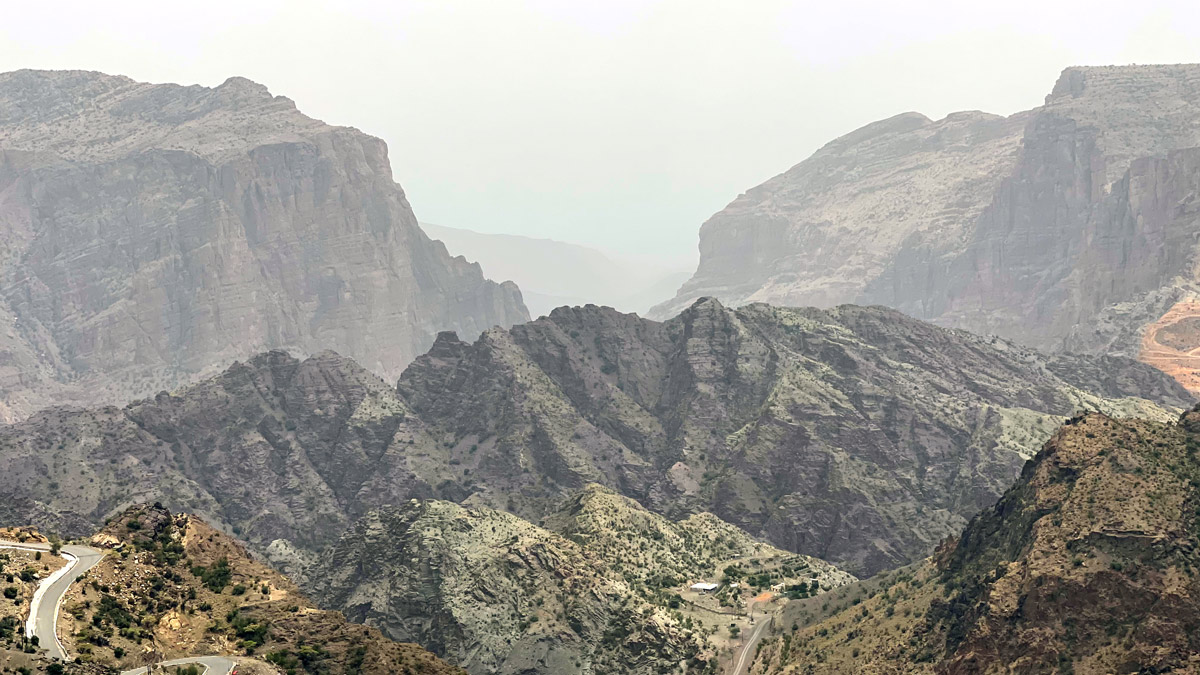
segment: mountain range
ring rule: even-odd
[[[1166,420],[1187,403],[1187,392],[1159,371],[1128,359],[1045,355],[999,340],[935,327],[882,308],[787,309],[758,305],[732,310],[705,299],[665,324],[599,307],[564,308],[529,324],[489,330],[471,345],[446,332],[391,385],[345,357],[327,351],[302,361],[282,352],[265,353],[198,384],[118,408],[51,408],[0,430],[0,463],[10,518],[67,533],[134,502],[158,500],[226,527],[287,572],[298,575],[353,522],[375,508],[428,498],[490,506],[537,522],[567,495],[589,483],[603,484],[673,519],[707,511],[783,549],[817,556],[862,576],[918,559],[997,498],[1062,419],[1082,406]]]
[[[796,167],[741,196],[702,226],[697,273],[648,319],[612,307],[642,311],[672,270],[640,267],[573,244],[418,225],[379,139],[304,116],[289,100],[240,77],[214,88],[147,84],[101,73],[21,71],[0,76],[0,429],[0,526],[0,539],[55,535],[46,553],[7,548],[0,614],[0,669],[104,675],[161,657],[222,654],[249,675],[411,672],[481,675],[795,673],[1200,673],[1200,541],[1200,376],[1195,224],[1200,66],[1067,68],[1042,107],[1004,117],[969,111],[935,121],[909,112],[836,139]],[[105,552],[52,610],[71,664],[50,665],[18,628],[39,582],[61,567],[59,535]]]

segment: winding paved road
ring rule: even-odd
[[[189,657],[163,662],[157,665],[163,667],[185,666],[194,664],[203,666],[202,675],[227,675],[232,672],[236,664],[232,659],[218,656],[208,656],[204,657]],[[133,670],[123,671],[120,675],[146,675],[149,667],[142,667]]]
[[[52,658],[66,660],[65,651],[56,634],[56,623],[59,607],[66,592],[73,582],[97,564],[103,556],[103,552],[89,547],[69,545],[61,548],[62,557],[67,560],[67,565],[56,571],[40,583],[35,591],[26,625],[26,637],[36,636],[40,647],[48,652]],[[0,548],[50,552],[50,544],[30,543],[0,542]]]
[[[61,547],[61,554],[68,564],[40,582],[36,590],[26,624],[26,637],[37,636],[39,647],[46,650],[51,658],[67,661],[65,650],[57,636],[56,623],[62,601],[70,586],[103,558],[104,551],[86,546],[69,545]],[[203,675],[227,675],[233,671],[236,665],[234,660],[221,656],[196,656],[167,661],[157,665],[168,667],[196,664],[204,667]],[[14,549],[48,552],[52,549],[49,544],[0,541],[0,549]],[[124,672],[120,675],[145,675],[148,671],[147,666]]]

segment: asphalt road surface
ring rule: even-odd
[[[26,625],[26,637],[38,637],[39,647],[47,651],[51,657],[66,660],[65,652],[57,637],[55,627],[59,605],[71,584],[99,562],[103,555],[102,551],[90,547],[69,545],[62,547],[61,552],[68,564],[40,583],[32,601],[30,615]],[[49,552],[52,547],[48,544],[0,542],[0,547]]]
[[[227,675],[232,672],[236,664],[233,660],[226,657],[216,656],[205,656],[203,657],[187,657],[163,662],[156,665],[163,667],[185,666],[194,664],[203,666],[202,675]],[[133,670],[123,671],[120,675],[146,675],[148,667],[142,667]]]
[[[734,668],[731,672],[731,675],[743,675],[749,667],[753,652],[764,630],[771,624],[771,620],[764,617],[757,625],[746,643]]]
[[[39,584],[32,602],[30,616],[26,624],[26,637],[37,636],[39,645],[53,658],[67,660],[65,651],[56,634],[56,622],[62,600],[71,585],[103,558],[103,551],[86,546],[68,545],[60,549],[68,564],[48,577]],[[232,659],[221,656],[197,656],[166,661],[156,665],[165,667],[184,666],[194,664],[204,666],[203,675],[229,675],[237,665]],[[50,552],[50,544],[8,542],[0,540],[0,549],[17,549]],[[120,675],[145,675],[148,671],[147,666],[124,672]]]

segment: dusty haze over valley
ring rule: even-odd
[[[1189,3],[1026,2],[995,8],[943,2],[888,3],[476,0],[365,2],[81,3],[8,7],[0,36],[0,672],[55,675],[804,675],[1200,674],[1200,37],[1200,9]]]

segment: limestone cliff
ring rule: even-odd
[[[651,316],[668,317],[682,310],[698,297],[713,296],[733,305],[758,302],[792,306],[827,306],[861,301],[868,289],[888,268],[921,250],[921,257],[936,259],[962,252],[969,238],[972,224],[988,205],[992,195],[1017,163],[1027,113],[1007,118],[977,112],[958,113],[936,122],[916,113],[904,114],[866,126],[825,146],[803,163],[743,194],[703,224],[700,233],[701,260],[694,276],[681,288],[676,298],[653,309]]]
[[[1084,67],[1066,69],[1041,107],[1006,118],[959,112],[936,122],[912,113],[874,124],[834,141],[789,171],[744,194],[704,224],[700,234],[701,265],[676,298],[654,310],[667,317],[701,295],[713,295],[733,305],[759,301],[787,305],[884,304],[937,323],[1003,336],[1043,349],[1141,356],[1198,392],[1199,340],[1188,325],[1200,280],[1195,270],[1196,233],[1200,228],[1194,196],[1200,174],[1200,65]],[[1167,343],[1156,338],[1157,329],[1180,323]]]
[[[331,126],[303,115],[290,100],[240,77],[213,88],[146,83],[91,72],[19,71],[0,75],[0,416],[11,422],[50,402],[109,403],[176,387],[266,349],[287,348],[304,354],[333,348],[392,378],[429,346],[438,331],[450,329],[474,335],[494,325],[510,325],[528,318],[515,285],[487,282],[477,265],[453,257],[421,231],[402,190],[393,182],[385,143],[355,129]]]

